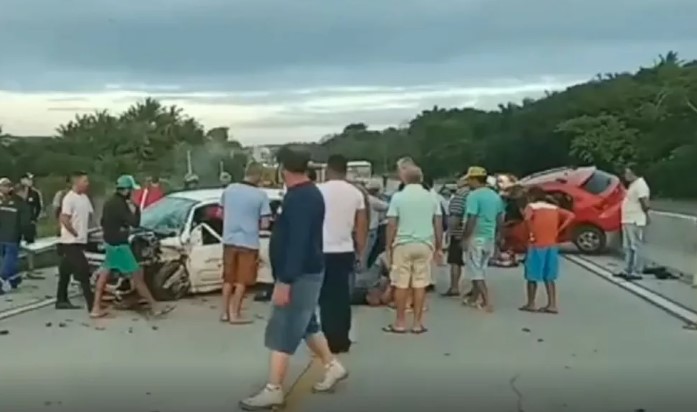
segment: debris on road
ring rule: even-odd
[[[531,333],[531,330],[529,328],[525,327],[521,329],[521,331],[527,333]]]
[[[52,327],[52,322],[48,322],[44,325],[47,327]]]
[[[0,336],[9,335],[9,331],[7,330],[0,330]]]
[[[67,327],[67,324],[63,322],[59,322],[58,325],[58,327],[63,328]]]

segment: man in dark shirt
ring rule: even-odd
[[[0,269],[0,295],[4,294],[6,285],[8,289],[16,289],[22,281],[19,275],[19,260],[20,242],[23,236],[30,244],[34,240],[27,237],[30,223],[30,214],[27,205],[23,199],[16,195],[12,194],[12,182],[7,178],[0,178],[0,255],[2,262]]]
[[[160,315],[170,310],[172,307],[158,308],[157,304],[144,281],[143,273],[130,247],[129,238],[131,228],[139,226],[140,220],[140,212],[137,206],[132,202],[132,192],[139,188],[134,178],[129,175],[123,175],[116,181],[116,190],[113,196],[104,203],[101,222],[106,252],[104,262],[99,274],[95,290],[94,301],[90,317],[99,318],[107,314],[101,307],[102,295],[110,274],[130,279],[139,295],[148,301],[151,312],[155,315]]]
[[[269,254],[273,275],[276,281],[272,295],[273,309],[265,331],[265,345],[272,352],[268,382],[259,393],[240,402],[240,407],[245,410],[271,409],[283,405],[284,401],[283,383],[290,359],[303,339],[325,366],[324,378],[312,388],[317,392],[331,391],[337,383],[348,376],[347,371],[331,353],[327,342],[320,330],[316,315],[324,274],[323,243],[323,231],[325,208],[323,197],[319,190],[307,176],[309,153],[286,147],[278,152],[278,159],[282,166],[283,180],[288,188],[281,207],[282,211],[274,225],[269,248]]]
[[[43,200],[40,192],[34,188],[34,177],[31,173],[27,173],[22,176],[20,182],[26,189],[26,197],[25,199],[29,207],[30,213],[30,225],[28,229],[26,240],[33,242],[36,236],[36,227],[38,219],[40,218],[43,211]]]

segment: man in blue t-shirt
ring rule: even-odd
[[[229,185],[224,191],[221,198],[221,203],[223,210],[223,279],[221,320],[235,324],[245,324],[250,323],[252,319],[242,318],[241,310],[246,288],[256,283],[260,244],[259,237],[260,228],[264,229],[268,227],[271,211],[268,197],[265,192],[257,187],[262,178],[263,166],[257,163],[251,163],[247,166],[243,182]]]
[[[465,210],[466,222],[463,234],[463,247],[466,251],[465,263],[466,271],[473,281],[472,292],[465,302],[470,305],[483,308],[488,312],[493,311],[485,280],[489,260],[494,254],[496,241],[504,217],[504,206],[501,197],[487,185],[487,172],[483,167],[469,167],[465,178],[471,190],[467,196]]]

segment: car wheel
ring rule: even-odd
[[[185,267],[181,262],[175,261],[171,261],[153,269],[152,273],[146,274],[146,279],[151,292],[154,298],[159,301],[171,301],[183,298],[189,292],[190,284],[188,273]]]
[[[574,231],[573,242],[582,253],[595,254],[603,252],[606,247],[607,237],[604,231],[595,226],[589,225],[581,225]]]

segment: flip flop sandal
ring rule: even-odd
[[[92,319],[98,319],[105,318],[109,316],[109,313],[107,312],[102,312],[97,314],[91,313],[90,312],[89,317]]]
[[[406,329],[398,329],[393,326],[394,325],[389,325],[382,328],[382,331],[386,333],[399,334],[406,334]]]
[[[412,328],[411,331],[412,334],[418,334],[416,335],[422,334],[428,332],[428,329],[424,327],[420,327],[422,328]]]
[[[539,313],[554,314],[558,314],[558,312],[559,311],[544,307],[537,310]]]
[[[229,322],[230,318],[229,319],[229,315],[221,315],[219,319],[220,322]]]
[[[697,331],[697,324],[695,323],[691,323],[684,325],[683,328],[684,329],[686,330]]]
[[[442,297],[456,297],[460,295],[460,293],[452,290],[449,290],[444,293],[441,294]]]
[[[229,321],[230,324],[235,325],[246,325],[251,324],[253,323],[253,319],[245,318],[231,318]]]
[[[532,307],[527,306],[523,306],[517,309],[520,311],[527,312],[537,312],[542,311]]]

